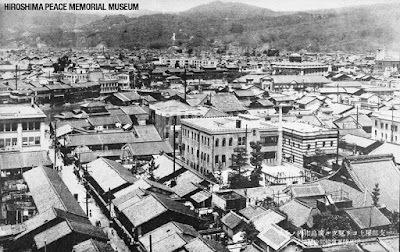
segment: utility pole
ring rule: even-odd
[[[57,134],[56,136],[57,124],[55,119],[54,124],[54,160],[53,169],[56,169],[57,160],[56,162],[57,156]]]
[[[338,128],[337,133],[337,141],[336,156],[336,164],[339,168],[339,162],[338,164],[339,160],[339,140],[340,132]]]
[[[394,112],[395,108],[393,104],[392,103],[391,112],[391,142],[395,141],[394,140],[394,124],[393,126],[394,120]]]
[[[18,65],[16,65],[15,68],[15,78],[16,92],[18,89]]]
[[[186,95],[187,90],[187,86],[186,77],[187,79],[186,72],[186,67],[184,67],[184,97],[185,103],[187,98]]]

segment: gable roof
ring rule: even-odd
[[[142,99],[141,98],[141,97],[138,93],[134,92],[123,92],[119,93],[114,93],[113,96],[120,100],[124,102],[128,102],[138,100]]]
[[[211,240],[202,238],[201,237],[197,237],[184,246],[187,251],[190,252],[229,252],[229,250],[221,244],[216,241]]]
[[[147,112],[141,107],[137,105],[133,105],[129,106],[125,106],[120,108],[125,114],[130,115],[140,115],[147,114]]]
[[[169,222],[153,230],[139,238],[140,243],[148,250],[150,246],[150,234],[152,237],[152,250],[155,252],[170,252],[175,251],[180,248],[187,244],[187,242],[195,238],[201,236],[192,226],[175,222]]]
[[[104,192],[115,189],[119,187],[128,183],[131,184],[138,180],[133,176],[131,172],[126,169],[123,165],[114,161],[104,158],[99,158],[87,164],[88,170],[91,171],[90,175],[96,182],[101,188]]]
[[[311,207],[304,203],[298,200],[294,199],[293,199],[282,206],[278,208],[287,215],[287,219],[296,227],[302,227],[304,224],[310,227],[313,225],[310,222],[311,213],[313,209]]]
[[[261,232],[267,227],[271,224],[277,224],[285,220],[286,220],[286,216],[285,216],[282,214],[271,209],[268,209],[268,210],[258,216],[254,217],[251,221],[253,222],[256,229]]]
[[[349,144],[358,146],[363,148],[367,148],[372,145],[376,143],[378,141],[368,138],[366,138],[349,134],[347,134],[340,139],[345,142],[347,143],[345,144]]]
[[[224,112],[228,112],[245,111],[246,109],[242,104],[237,98],[235,95],[227,93],[220,93],[218,94],[212,95],[210,99],[211,101],[212,106],[216,108],[218,110]]]
[[[278,251],[284,247],[291,239],[291,234],[287,231],[274,224],[272,224],[268,226],[262,232],[257,235],[258,238],[266,244],[271,247],[276,251]]]
[[[370,152],[369,154],[372,155],[391,154],[392,154],[397,164],[400,164],[400,145],[391,143],[385,142],[377,148]]]
[[[85,241],[78,244],[73,247],[73,251],[76,252],[114,252],[114,250],[111,246],[110,244],[104,242],[98,241],[94,239],[89,239]]]
[[[239,225],[244,221],[242,217],[239,216],[239,215],[232,211],[229,212],[229,213],[222,217],[221,222],[227,226],[228,228],[233,229],[237,227]]]
[[[41,167],[37,167],[23,173],[23,177],[28,186],[30,192],[36,207],[39,213],[44,212],[53,207],[58,208],[71,213],[82,216],[86,216],[85,212],[84,212],[63,181],[59,175],[57,171],[49,168]]]
[[[139,201],[126,208],[122,211],[132,224],[136,227],[141,225],[155,218],[168,211],[179,213],[196,218],[196,214],[192,211],[182,204],[167,198],[158,196],[152,194],[145,197]]]
[[[323,188],[318,184],[304,184],[302,185],[294,185],[288,186],[288,188],[286,189],[290,190],[291,194],[293,198],[309,197],[325,195],[325,192]]]
[[[251,205],[245,208],[240,210],[239,213],[246,218],[246,219],[251,220],[266,212],[268,210],[263,207],[259,206],[253,206]]]
[[[390,225],[391,223],[387,218],[379,209],[374,206],[365,206],[367,207],[363,207],[346,209],[344,211],[350,218],[358,227],[359,229],[363,229],[374,228]]]

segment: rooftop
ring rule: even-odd
[[[12,105],[0,105],[0,118],[1,120],[8,119],[18,119],[37,118],[46,118],[46,116],[41,109],[36,106],[37,105],[23,104],[14,104]]]
[[[266,122],[259,118],[255,116],[247,115],[238,115],[240,116],[228,117],[204,118],[199,118],[185,119],[180,122],[185,125],[199,129],[202,129],[206,131],[218,132],[219,131],[236,131],[243,132],[247,129],[249,133],[251,129],[270,130],[277,130],[278,127],[270,123]]]

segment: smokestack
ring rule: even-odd
[[[277,165],[282,165],[282,156],[283,146],[282,142],[283,142],[282,118],[282,105],[279,105],[279,115],[278,136],[278,140],[277,149],[278,147],[277,154]]]

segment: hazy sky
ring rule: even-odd
[[[290,11],[309,10],[335,8],[358,5],[399,2],[399,0],[222,0],[225,2],[240,2],[270,9],[276,11]],[[33,2],[50,3],[68,3],[72,2],[77,3],[81,2],[86,3],[133,3],[131,2],[139,3],[139,8],[149,10],[163,12],[180,12],[199,5],[208,3],[214,0],[0,0],[1,6],[4,3],[29,3]],[[98,14],[110,14],[103,11],[98,11]]]

